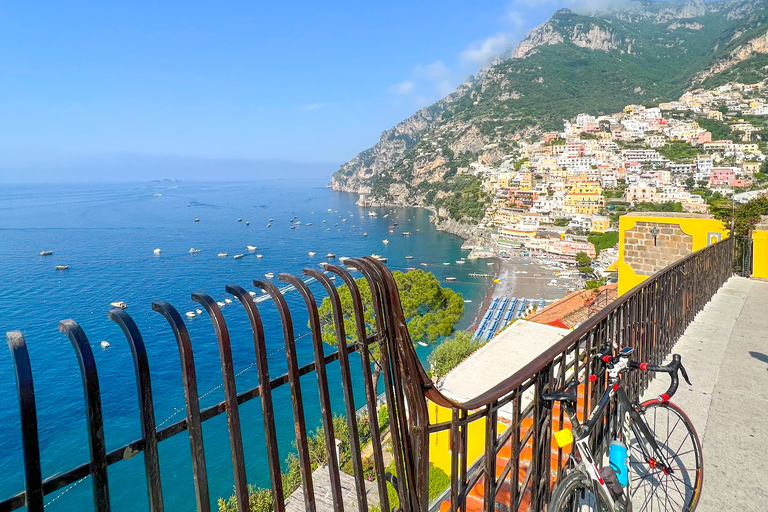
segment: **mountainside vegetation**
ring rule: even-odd
[[[382,134],[381,141],[342,166],[333,176],[333,188],[365,194],[367,204],[430,205],[449,218],[478,221],[485,210],[469,203],[486,204],[490,201],[473,175],[473,166],[494,166],[519,164],[519,140],[529,140],[542,132],[562,129],[562,121],[581,113],[597,115],[615,112],[630,104],[654,105],[679,98],[686,90],[719,85],[735,79],[750,84],[768,75],[768,0],[729,0],[722,2],[689,1],[685,2],[635,1],[604,13],[576,13],[564,8],[556,12],[548,22],[531,31],[515,49],[508,52],[508,58],[470,78],[453,93]]]

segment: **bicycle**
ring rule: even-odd
[[[621,512],[635,510],[642,512],[647,510],[692,512],[697,506],[701,490],[703,474],[703,460],[700,442],[694,427],[685,413],[670,401],[679,386],[678,370],[689,385],[690,381],[679,356],[675,354],[670,365],[660,366],[629,361],[634,348],[626,347],[613,357],[609,348],[596,355],[605,366],[608,376],[608,386],[584,425],[580,425],[576,412],[578,379],[573,379],[558,391],[540,396],[546,407],[560,401],[573,427],[572,433],[566,429],[555,434],[556,440],[566,438],[560,447],[575,442],[575,448],[564,474],[553,491],[548,512],[575,511]],[[618,422],[614,427],[616,440],[625,443],[628,449],[628,462],[627,485],[622,485],[613,466],[599,467],[589,445],[591,436],[596,426],[602,426],[603,413],[615,396],[617,400]],[[656,399],[637,404],[629,400],[619,377],[631,370],[668,373],[672,379],[669,389]],[[611,442],[610,435],[605,435],[596,448],[598,454],[606,454],[605,442]],[[597,378],[593,375],[590,379],[593,383]]]

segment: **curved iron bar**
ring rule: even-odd
[[[299,370],[295,348],[295,339],[291,314],[284,297],[278,288],[272,283],[254,279],[253,285],[263,290],[271,296],[278,310],[280,316],[283,332],[294,416],[294,420],[297,448],[303,487],[305,510],[312,512],[316,511],[316,504],[308,450],[308,443],[300,380]]]
[[[208,295],[202,292],[194,292],[190,295],[192,300],[202,305],[212,320],[218,342],[221,368],[226,407],[234,476],[236,501],[240,512],[249,512],[249,496],[246,476],[238,401],[229,333],[222,313],[215,301]]]
[[[344,511],[339,468],[339,463],[336,452],[335,437],[332,408],[330,398],[322,337],[317,304],[313,295],[304,281],[298,277],[290,274],[282,273],[277,276],[280,281],[293,285],[298,291],[304,300],[308,311],[313,348],[316,364],[316,372],[322,421],[328,459],[328,466],[332,497],[335,510]],[[345,342],[341,343],[346,346]]]
[[[210,512],[210,499],[202,432],[202,424],[193,353],[188,331],[180,314],[172,305],[164,301],[155,301],[151,304],[153,310],[163,315],[171,327],[177,342],[181,363],[187,418],[187,427],[189,431],[190,447],[192,458],[197,510],[201,512]]]
[[[237,298],[243,305],[250,321],[253,336],[258,378],[258,390],[261,401],[265,435],[265,439],[268,449],[268,460],[272,494],[275,508],[275,512],[284,512],[285,508],[283,487],[272,397],[272,387],[270,383],[265,337],[260,314],[254,300],[244,288],[236,285],[227,285],[224,290]]]
[[[32,372],[26,343],[21,331],[12,331],[7,333],[7,343],[13,359],[20,409],[22,433],[22,443],[24,455],[25,479],[25,504],[29,512],[42,512],[44,508],[40,454],[38,425]]]
[[[87,426],[91,459],[89,471],[93,478],[94,509],[98,512],[108,512],[110,508],[107,469],[107,462],[98,375],[93,354],[88,340],[82,329],[74,320],[68,319],[59,322],[59,330],[68,337],[76,353],[81,373],[84,390],[86,406]]]
[[[371,291],[376,331],[382,334],[383,338],[379,343],[381,371],[385,380],[385,392],[390,420],[390,429],[394,454],[398,486],[397,490],[400,504],[407,512],[411,511],[410,501],[403,486],[407,480],[406,470],[404,464],[402,439],[403,433],[407,428],[405,415],[401,413],[400,403],[395,400],[397,395],[394,389],[397,379],[393,376],[390,364],[390,334],[387,330],[381,301],[384,299],[376,270],[369,261],[359,258],[346,259],[345,264],[358,269],[366,280]]]
[[[367,496],[365,487],[354,397],[349,360],[347,341],[342,308],[338,293],[332,280],[326,274],[314,269],[304,269],[303,274],[315,278],[325,289],[331,302],[338,349],[340,355],[339,360],[347,423],[349,431],[350,448],[359,508],[361,512],[368,511]],[[298,281],[307,292],[304,296],[309,311],[313,334],[313,342],[321,347],[319,355],[322,355],[322,336],[317,304],[306,285],[301,280],[293,276],[293,280]],[[315,341],[315,326],[317,330],[317,341]]]
[[[365,313],[359,288],[356,281],[346,269],[335,265],[325,264],[325,270],[340,276],[350,291],[355,321],[357,340],[356,344],[360,347],[360,352],[367,406],[371,429],[375,471],[376,471],[381,509],[386,510],[390,509],[386,480],[386,473],[384,464],[380,430],[378,421],[377,400],[377,393],[373,386],[369,348],[366,341],[368,337],[365,322]],[[334,286],[332,296],[330,290],[326,288],[334,305],[334,316],[337,308],[341,310],[340,302],[337,291]],[[311,275],[318,271],[305,269],[304,274]],[[344,324],[342,316],[342,329]],[[326,281],[321,281],[324,286]]]
[[[134,364],[139,403],[146,478],[150,508],[154,512],[162,512],[164,508],[163,503],[158,452],[158,444],[152,394],[150,378],[150,370],[144,341],[134,321],[123,309],[115,308],[108,311],[108,318],[120,326],[129,344]]]

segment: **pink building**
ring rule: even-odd
[[[735,179],[735,169],[728,167],[712,167],[711,174],[709,182],[710,186],[715,186],[722,185],[731,186]]]

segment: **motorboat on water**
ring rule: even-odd
[[[418,341],[417,344],[423,347],[427,347],[428,345],[428,344],[422,341]]]
[[[401,234],[404,236],[408,236],[412,235],[412,233],[408,231],[405,231]]]
[[[222,253],[218,253],[217,257],[218,256],[220,258],[224,258],[228,256],[228,253],[224,252]]]
[[[255,297],[256,296],[256,292],[252,291],[249,291],[248,293],[251,297]]]
[[[66,270],[70,267],[67,265],[58,265],[54,267],[56,268],[54,269],[59,270]]]
[[[313,251],[309,251],[308,254],[310,256],[315,256],[316,254],[317,253]]]
[[[155,248],[157,249],[154,249],[153,253],[157,255],[159,255],[161,253],[161,249],[159,248]]]
[[[53,254],[53,251],[49,251],[45,250],[39,253],[40,256],[45,256]]]
[[[382,239],[382,243],[387,244],[389,243],[389,240],[388,239],[384,239],[383,241]]]
[[[456,278],[454,277],[448,277],[447,276],[446,281],[451,282],[456,281]]]
[[[109,341],[103,340],[100,342],[100,346],[104,349],[108,348],[110,345]]]
[[[406,255],[405,258],[406,259],[408,260],[413,259],[413,256],[409,255]]]
[[[326,258],[334,258],[337,256],[333,253],[328,253],[326,256]]]
[[[427,265],[428,264],[423,262],[419,264],[422,266],[425,266],[426,268]]]
[[[257,248],[257,246],[251,245],[247,245],[248,252],[249,251],[255,251]]]
[[[293,225],[289,228],[291,229],[295,229],[295,227],[297,226]]]
[[[262,254],[258,254],[255,256],[259,259],[263,258],[263,255]]]
[[[200,249],[190,248],[189,253],[191,254],[195,254],[201,252],[201,250]]]
[[[306,226],[311,226],[312,224],[313,223],[310,222],[306,223]]]
[[[242,222],[242,218],[238,218],[237,220],[238,222]]]
[[[416,271],[417,269],[413,267],[409,267],[408,266],[407,271]]]
[[[189,311],[184,314],[189,318],[194,318],[196,315],[194,311]]]
[[[223,307],[227,305],[226,304],[224,301],[218,301],[216,302],[219,307]]]
[[[467,262],[464,260],[456,260],[456,264],[464,264]]]
[[[274,273],[272,272],[267,272],[266,274],[265,272],[265,277],[269,279],[275,278],[274,277]]]
[[[199,315],[203,313],[204,312],[200,309],[196,309],[195,312]]]
[[[244,255],[242,254],[237,254],[233,256],[233,259],[240,259],[244,257]]]
[[[446,266],[450,266],[450,263],[448,262],[444,262],[443,265]]]
[[[114,301],[116,302],[111,302],[110,305],[111,306],[114,308],[125,309],[127,308],[127,304],[125,302],[121,301]]]
[[[363,235],[365,237],[367,237],[368,236],[367,232],[364,232]]]
[[[199,218],[195,218],[194,221],[195,222],[199,222]]]
[[[344,256],[338,258],[341,263],[343,263],[347,260],[351,258]]]
[[[377,254],[372,254],[371,257],[383,263],[385,263],[388,261],[387,258]]]

